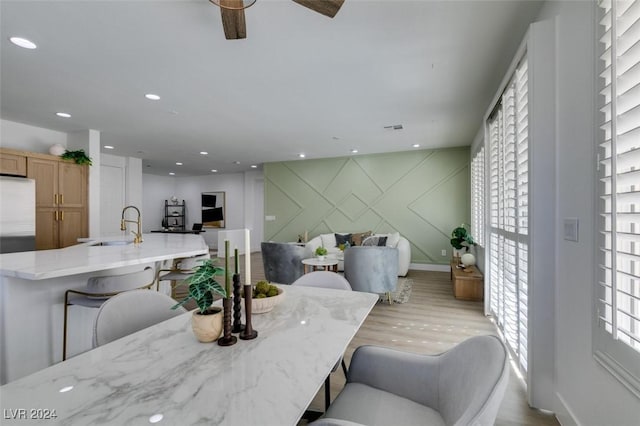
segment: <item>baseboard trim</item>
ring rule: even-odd
[[[450,265],[434,264],[424,264],[410,263],[409,268],[409,269],[418,270],[429,271],[446,272],[450,272]]]
[[[556,396],[560,406],[556,408],[555,416],[559,423],[563,426],[579,426],[580,424],[576,419],[576,417],[565,401],[560,394],[556,391]]]

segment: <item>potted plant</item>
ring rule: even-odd
[[[92,161],[90,157],[87,156],[84,150],[80,149],[81,150],[72,151],[66,150],[60,157],[63,159],[68,159],[72,160],[77,164],[84,165],[82,164],[92,165]]]
[[[184,281],[189,285],[189,294],[182,300],[171,308],[174,309],[185,304],[188,300],[194,300],[199,308],[192,313],[192,328],[195,335],[200,342],[211,342],[217,340],[222,331],[223,323],[223,312],[221,307],[211,307],[215,294],[226,297],[226,292],[224,287],[215,280],[215,275],[224,275],[224,269],[214,265],[212,259],[205,259],[201,265],[196,267],[193,274]]]
[[[324,259],[328,252],[326,248],[324,246],[320,246],[316,248],[315,253],[318,259],[322,261]]]
[[[468,252],[469,248],[475,245],[473,238],[467,229],[465,224],[461,224],[452,231],[450,242],[453,248],[459,251],[464,250],[464,252]]]

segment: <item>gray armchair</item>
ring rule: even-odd
[[[261,248],[265,277],[268,281],[281,284],[290,284],[303,275],[304,271],[301,261],[312,256],[310,249],[303,246],[291,243],[265,242],[261,242]]]
[[[345,250],[344,255],[344,275],[354,291],[359,291],[375,293],[388,293],[396,290],[398,271],[398,249],[389,247],[375,246],[354,246]]]
[[[321,419],[311,424],[315,426],[380,425],[400,424],[413,425],[493,425],[508,382],[509,370],[507,349],[495,335],[471,337],[445,353],[433,356],[414,354],[386,348],[371,346],[362,346],[355,351],[350,364],[347,384]]]

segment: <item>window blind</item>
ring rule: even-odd
[[[599,49],[600,55],[599,96],[600,121],[598,174],[599,216],[598,220],[599,242],[598,246],[599,258],[597,289],[597,326],[595,331],[594,346],[597,359],[604,363],[618,377],[640,394],[640,1],[604,1],[600,3],[600,28]]]
[[[474,156],[471,163],[471,200],[472,214],[471,233],[475,241],[480,247],[485,247],[484,236],[484,217],[485,201],[484,197],[485,161],[484,146],[482,146]]]
[[[528,302],[528,165],[528,61],[523,57],[487,123],[489,144],[489,230],[489,269],[490,309],[499,328],[503,331],[506,342],[517,359],[521,372],[527,372]]]

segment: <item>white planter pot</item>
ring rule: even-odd
[[[215,341],[220,337],[223,327],[223,309],[216,307],[212,308],[209,308],[208,311],[216,311],[212,314],[201,315],[198,309],[194,310],[192,316],[192,327],[194,334],[199,341],[206,343]]]

